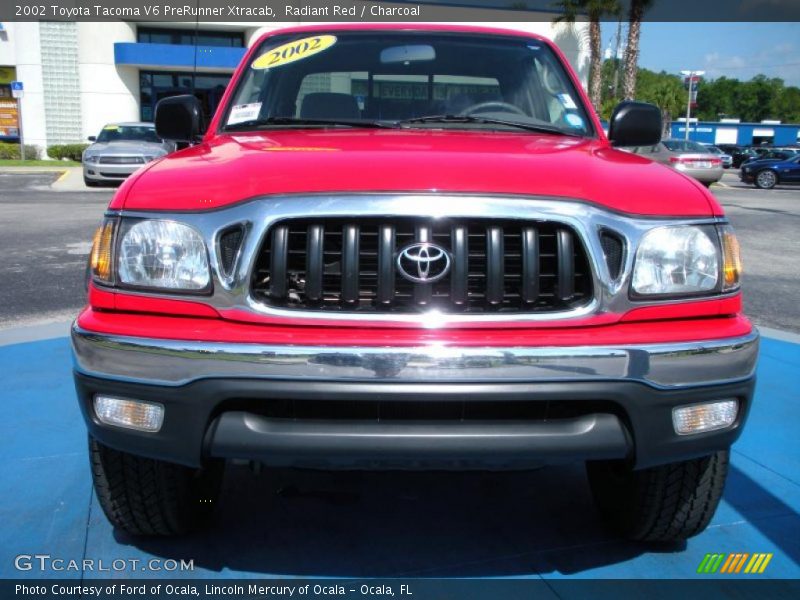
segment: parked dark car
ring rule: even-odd
[[[749,161],[743,164],[740,173],[740,179],[746,183],[752,183],[757,187],[763,189],[770,189],[779,184],[800,184],[800,154],[787,151],[774,151],[766,154],[764,158]]]
[[[761,151],[744,161],[742,165],[755,161],[770,160],[775,160],[780,161],[787,160],[796,155],[796,153],[790,150],[766,149],[762,149]]]
[[[750,159],[758,156],[758,153],[754,150],[748,147],[731,144],[718,144],[716,146],[731,156],[733,168],[739,168],[743,162]]]
[[[736,144],[726,144],[720,143],[715,145],[725,152],[729,154],[733,155],[742,151],[744,147]]]

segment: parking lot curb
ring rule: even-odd
[[[23,174],[49,173],[52,172],[63,172],[73,167],[61,166],[56,163],[52,166],[0,166],[0,173]]]
[[[0,346],[39,341],[68,336],[72,320],[69,320],[60,320],[15,327],[0,330]]]
[[[800,344],[800,334],[793,333],[766,327],[759,327],[758,329],[763,336],[792,343]]]
[[[51,184],[50,189],[57,192],[107,192],[109,188],[99,188],[86,186],[83,179],[83,171],[82,167],[68,167],[58,179]]]

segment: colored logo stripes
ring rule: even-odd
[[[720,554],[710,553],[705,555],[698,568],[696,573],[705,574],[736,574],[740,573],[749,574],[760,574],[764,572],[767,566],[773,557],[773,553],[740,553]]]

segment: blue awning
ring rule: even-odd
[[[115,64],[120,65],[156,68],[167,68],[184,70],[193,68],[195,64],[195,46],[191,45],[159,44],[147,43],[118,42],[114,44]],[[227,71],[233,71],[241,60],[246,50],[246,48],[210,46],[197,46],[196,59],[197,68],[204,70],[212,69]]]

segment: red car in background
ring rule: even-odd
[[[88,427],[92,474],[101,505],[113,525],[137,535],[177,535],[202,524],[214,506],[225,459],[248,459],[273,467],[328,469],[524,469],[544,463],[584,460],[600,513],[630,539],[683,540],[707,527],[723,491],[730,447],[742,430],[752,399],[759,334],[742,313],[738,243],[720,206],[703,186],[669,168],[616,147],[656,145],[660,138],[661,116],[654,106],[627,101],[615,109],[606,137],[571,67],[551,41],[525,33],[462,26],[330,24],[270,32],[249,49],[208,127],[194,96],[162,99],[155,117],[159,137],[191,146],[144,166],[119,188],[94,239],[87,304],[72,329],[77,396]]]

